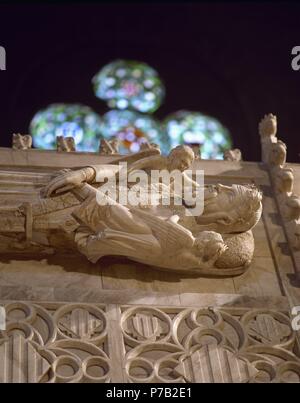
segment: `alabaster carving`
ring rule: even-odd
[[[269,164],[274,167],[278,167],[282,168],[285,165],[286,161],[287,148],[285,143],[284,143],[280,140],[279,140],[275,143],[270,144],[269,152],[268,161]]]
[[[291,319],[285,311],[262,308],[198,307],[179,306],[170,308],[157,305],[115,305],[113,309],[107,304],[8,301],[4,304],[7,314],[7,331],[0,331],[0,383],[20,382],[27,383],[100,383],[104,382],[157,383],[217,383],[221,382],[239,383],[243,382],[264,383],[300,382],[300,362],[299,345],[296,335],[291,326]]]
[[[288,221],[294,220],[298,220],[300,217],[300,199],[297,195],[293,194],[285,198],[285,203],[283,206],[283,214],[284,218]]]
[[[219,276],[241,274],[248,266],[253,256],[254,246],[251,229],[259,221],[262,209],[261,194],[254,186],[227,185],[204,185],[204,210],[200,215],[194,216],[188,213],[188,201],[183,194],[176,193],[176,184],[172,181],[169,186],[158,182],[149,185],[159,201],[153,203],[141,198],[138,205],[132,204],[129,199],[125,205],[116,200],[112,202],[99,187],[108,177],[117,179],[117,189],[122,195],[123,184],[119,183],[120,165],[115,164],[95,165],[79,169],[68,169],[60,171],[42,190],[40,199],[29,205],[21,205],[16,211],[6,212],[2,217],[2,235],[8,232],[12,235],[14,227],[20,232],[19,237],[25,236],[26,243],[11,241],[10,246],[18,244],[18,248],[27,248],[29,243],[34,247],[52,248],[62,250],[75,247],[92,262],[96,262],[102,257],[108,255],[126,256],[132,260],[160,268],[174,271]],[[184,146],[178,146],[166,157],[159,154],[157,150],[142,151],[134,156],[129,156],[128,174],[142,169],[147,174],[153,169],[179,170],[182,178],[186,178],[185,170],[189,168],[194,160],[194,154],[191,148]],[[166,205],[162,202],[166,190],[171,190],[170,204]],[[196,192],[198,184],[192,179],[188,178],[188,183]],[[139,192],[142,196],[149,190],[148,186],[140,185]],[[128,183],[126,190],[132,189],[132,184]],[[180,204],[173,202],[178,199],[182,200]],[[127,160],[123,156],[119,161]]]
[[[146,172],[150,170],[162,170],[164,169],[170,172],[174,170],[178,170],[182,172],[190,168],[194,160],[194,152],[190,147],[186,146],[178,146],[171,150],[168,156],[162,156],[159,149],[150,149],[156,152],[155,154],[150,156],[146,156],[131,163],[128,168],[129,173],[135,170],[145,170]]]
[[[277,141],[277,136],[276,138],[277,130],[277,120],[276,116],[270,113],[270,114],[264,116],[264,117],[260,122],[258,127],[261,140],[262,150],[262,161],[268,164],[269,160],[270,144],[278,142]]]
[[[292,192],[293,188],[294,179],[293,170],[290,168],[284,168],[282,169],[278,169],[274,174],[274,179],[275,191],[281,194],[289,195]]]
[[[286,230],[287,234],[290,244],[294,250],[294,253],[297,254],[296,257],[296,262],[298,262],[297,257],[299,256],[300,246],[300,220],[298,217],[298,220],[294,219],[286,221]],[[286,207],[286,216],[290,213]]]
[[[57,136],[56,139],[57,151],[64,152],[72,152],[76,151],[75,139],[73,137],[69,137]]]
[[[120,143],[118,139],[112,139],[110,140],[102,139],[100,140],[99,153],[102,155],[107,155],[118,154],[119,152],[119,143]]]
[[[119,205],[109,206],[105,219],[105,225],[95,236],[78,231],[75,237],[79,250],[93,262],[98,261],[103,255],[121,255],[129,257],[133,260],[151,265],[176,271],[200,271],[207,275],[219,256],[227,249],[220,234],[212,231],[203,231],[196,236],[173,220],[178,216],[172,216],[167,221],[139,209],[125,209]],[[122,231],[116,229],[115,220],[123,222]]]
[[[141,142],[140,149],[141,150],[143,150],[156,149],[160,151],[160,148],[158,144],[151,142],[151,143],[147,140],[142,143]]]
[[[276,141],[277,125],[277,117],[271,113],[266,115],[265,115],[263,119],[260,121],[259,126],[259,133],[262,139],[262,140],[266,138],[271,138],[273,143],[274,142]]]
[[[278,202],[279,209],[283,218],[286,231],[290,244],[296,251],[300,250],[299,234],[300,218],[300,197],[292,193],[293,189],[294,179],[293,170],[284,166],[286,165],[287,149],[286,144],[276,137],[277,127],[277,119],[275,115],[270,114],[265,116],[259,124],[259,133],[261,137],[262,153],[262,158],[269,168],[270,173],[272,178],[275,192]],[[300,259],[294,259],[297,261]],[[300,273],[300,267],[298,269]]]
[[[231,149],[229,150],[225,150],[224,154],[223,155],[224,160],[231,161],[241,161],[242,159],[242,155],[241,150],[237,149]]]
[[[26,150],[31,148],[32,146],[32,137],[29,135],[22,135],[18,133],[14,133],[12,139],[12,148],[16,150]]]

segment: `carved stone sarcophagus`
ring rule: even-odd
[[[156,147],[145,147],[140,153],[129,155],[48,151],[29,149],[0,149],[0,298],[6,320],[0,323],[0,382],[243,382],[300,382],[299,316],[300,294],[299,221],[300,165],[286,163],[286,146],[276,138],[276,117],[268,114],[258,126],[262,141],[263,162],[248,162],[231,155],[224,161],[195,159],[194,151],[185,146],[177,147],[165,158]],[[137,189],[131,178],[142,170],[148,178],[152,169],[180,172],[167,188],[163,181],[138,185],[139,202],[120,202],[123,195]],[[203,196],[203,210],[198,214],[187,214],[194,206],[189,198],[179,193],[176,184],[180,178],[184,183],[186,173],[190,168],[194,174],[186,179],[189,187]],[[109,187],[112,179],[116,182],[117,197],[110,204],[114,194]],[[198,183],[195,176],[197,170],[204,171],[204,183]],[[169,204],[164,204],[165,195],[171,188]],[[150,203],[146,196],[149,188],[154,196]],[[122,181],[125,165],[127,183]],[[12,350],[21,352],[11,356]]]

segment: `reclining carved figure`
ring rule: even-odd
[[[259,221],[262,209],[261,194],[255,187],[238,185],[227,186],[219,185],[204,185],[204,212],[198,216],[187,215],[185,202],[180,205],[129,205],[123,205],[114,200],[107,203],[99,203],[99,198],[108,199],[96,182],[98,177],[119,176],[119,166],[115,164],[98,165],[72,170],[65,170],[53,178],[43,190],[43,197],[32,205],[32,243],[59,248],[64,246],[57,236],[58,231],[67,233],[74,246],[92,262],[96,262],[102,257],[108,255],[126,256],[132,260],[167,270],[179,272],[218,276],[236,275],[243,273],[251,261],[254,249],[254,243],[251,229]],[[173,150],[167,158],[156,153],[136,161],[130,161],[129,170],[138,169],[144,170],[165,168],[169,170],[178,169],[182,172],[191,166],[195,155],[187,146],[180,146]],[[19,220],[26,222],[26,211],[20,208],[17,215]],[[161,184],[155,184],[158,193],[165,191]],[[197,185],[191,180],[191,186]]]

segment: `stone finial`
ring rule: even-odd
[[[57,135],[56,140],[57,151],[62,152],[72,152],[76,151],[75,139],[72,137],[68,137],[58,136]]]
[[[23,135],[19,133],[13,133],[12,142],[12,148],[15,150],[26,150],[31,148],[32,146],[32,138],[30,134]]]
[[[231,149],[225,150],[223,155],[223,159],[229,161],[241,161],[242,159],[242,155],[241,150],[236,148],[237,149]]]
[[[277,142],[277,136],[276,138],[277,128],[277,120],[276,116],[270,113],[270,114],[264,116],[264,117],[260,122],[258,127],[261,140],[262,152],[262,160],[263,162],[268,164],[269,163],[270,145]]]
[[[118,139],[114,138],[110,140],[102,139],[101,138],[99,149],[99,154],[103,155],[107,155],[118,154],[119,152],[119,146],[120,142]]]
[[[277,117],[271,113],[266,115],[265,115],[263,119],[260,121],[259,126],[259,133],[262,138],[274,138],[276,137],[277,129]]]
[[[115,153],[119,153],[119,151],[120,141],[117,139],[115,138],[110,140],[110,144],[113,149]]]

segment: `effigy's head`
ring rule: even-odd
[[[249,185],[238,185],[236,184],[229,186],[219,184],[217,185],[206,186],[206,194],[204,204],[204,210],[202,215],[198,216],[196,220],[198,224],[206,226],[208,225],[215,231],[222,233],[235,233],[247,231],[256,225],[261,216],[262,210],[262,194],[255,186]]]
[[[171,150],[171,151],[167,158],[168,158],[168,170],[170,171],[175,170],[179,170],[182,172],[187,169],[190,168],[193,162],[195,157],[194,152],[189,146],[184,145],[180,145]]]

